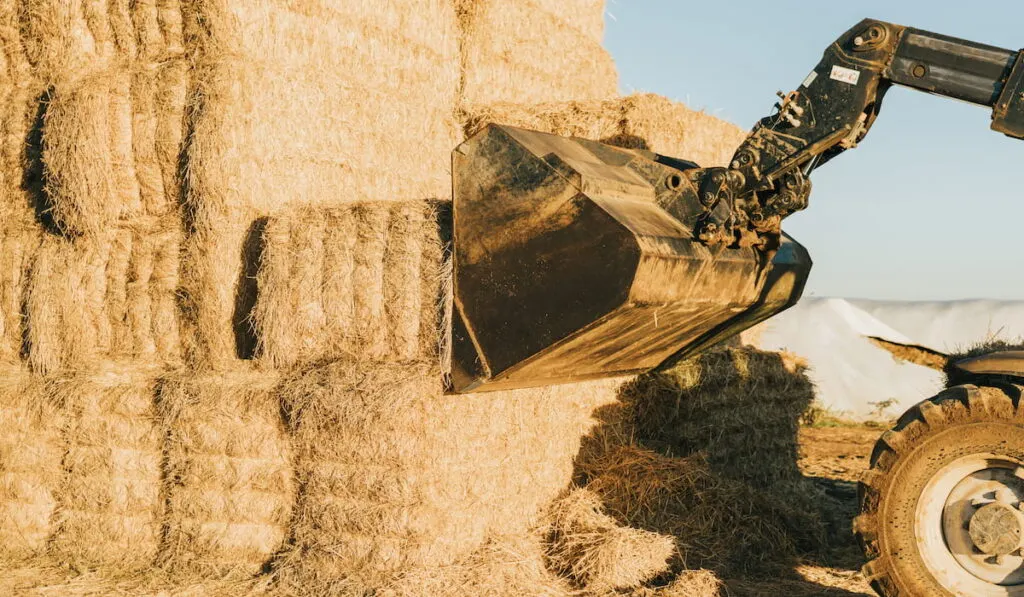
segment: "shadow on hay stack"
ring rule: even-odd
[[[798,470],[797,423],[813,399],[813,389],[801,363],[788,355],[762,352],[751,348],[717,349],[684,362],[646,374],[620,388],[621,403],[605,409],[599,415],[604,423],[585,443],[577,463],[577,482],[598,495],[619,522],[674,536],[680,551],[672,568],[706,567],[727,578],[742,575],[770,575],[790,573],[799,556],[820,554],[827,545],[831,522],[820,509],[824,497]]]

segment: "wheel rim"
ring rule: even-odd
[[[967,597],[1024,597],[1024,503],[1024,463],[1012,458],[991,454],[978,454],[959,459],[940,470],[929,482],[922,494],[916,510],[915,527],[919,552],[930,572],[940,584],[955,595]]]

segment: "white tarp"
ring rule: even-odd
[[[908,336],[913,342],[942,352],[951,353],[991,339],[1015,342],[1024,338],[1024,301],[966,300],[960,301],[910,302],[851,300],[851,303]]]
[[[810,364],[809,375],[816,386],[818,401],[835,414],[859,419],[896,417],[914,404],[935,394],[943,387],[943,373],[925,367],[896,360],[890,353],[872,343],[868,338],[873,336],[899,343],[920,343],[916,337],[908,336],[846,300],[833,298],[806,298],[795,307],[763,324],[754,343],[766,350],[787,350],[805,358]]]

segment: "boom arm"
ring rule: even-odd
[[[688,177],[697,189],[706,214],[696,224],[696,235],[705,243],[775,248],[783,218],[806,207],[811,187],[808,176],[816,168],[861,142],[875,121],[888,88],[896,84],[993,108],[993,129],[1016,138],[1024,138],[1024,51],[1017,52],[878,21],[864,20],[827,48],[824,57],[796,91],[782,95],[775,114],[761,120],[738,149],[728,167],[691,170]]]

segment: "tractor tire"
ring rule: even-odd
[[[860,514],[854,521],[854,529],[868,562],[862,570],[872,586],[882,597],[1024,597],[1024,512],[1024,408],[1021,404],[1022,386],[994,383],[990,386],[967,385],[950,388],[910,409],[875,445],[868,470],[859,486]]]

